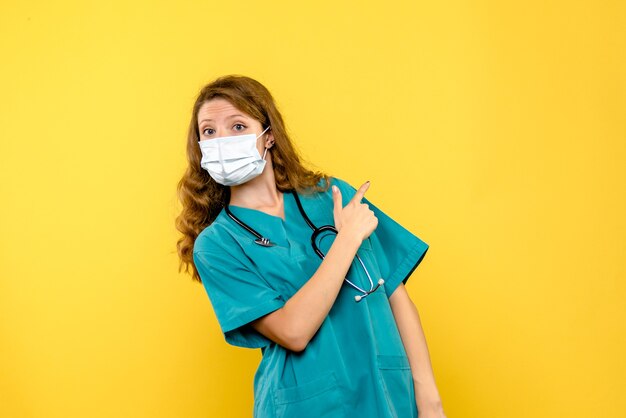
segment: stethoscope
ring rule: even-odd
[[[306,222],[313,231],[311,238],[311,246],[319,257],[323,260],[325,256],[316,243],[317,238],[322,232],[329,231],[336,235],[339,231],[332,225],[324,225],[318,228],[313,224],[305,212],[298,195],[296,191],[289,191],[293,194],[300,212]],[[356,285],[346,278],[343,279],[354,288],[362,293],[355,296],[355,301],[358,302],[377,290],[384,283],[384,279],[380,278],[375,286],[373,281],[366,267],[357,252],[356,257],[366,274],[370,283],[370,290],[368,291]],[[228,203],[224,207],[228,216],[238,224],[256,237],[254,241],[257,244],[266,247],[270,247],[276,245],[268,238],[264,237],[255,230],[236,217],[230,210]]]

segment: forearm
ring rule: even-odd
[[[410,365],[415,386],[416,397],[418,402],[422,401],[433,403],[440,402],[440,397],[436,385],[425,336],[423,330],[417,309],[408,294],[402,282],[391,296],[390,301],[392,309]]]
[[[356,252],[361,243],[358,239],[344,235],[339,232],[324,259],[315,273],[285,304],[282,310],[288,329],[292,330],[292,335],[297,335],[298,342],[296,345],[301,346],[302,350],[315,334],[328,314],[334,303],[352,262]]]
[[[277,343],[294,351],[302,351],[313,337],[332,308],[357,251],[363,240],[375,230],[378,220],[366,204],[362,204],[361,200],[370,185],[367,181],[359,189],[345,207],[342,206],[342,196],[339,188],[333,185],[333,215],[338,232],[329,250],[317,270],[301,288],[285,302],[281,308],[252,322],[252,326],[259,332]]]
[[[315,334],[328,314],[334,303],[358,248],[361,242],[349,235],[343,234],[340,230],[334,241],[317,270],[301,288],[286,301],[283,307],[251,323],[255,329],[267,337],[293,351],[302,351]]]

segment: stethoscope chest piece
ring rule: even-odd
[[[269,238],[264,237],[255,230],[250,227],[240,220],[232,213],[226,204],[225,210],[229,217],[242,227],[254,235],[257,238],[253,241],[257,244],[264,247],[271,247],[276,245],[275,243],[271,242]]]
[[[276,245],[267,238],[263,237],[261,237],[254,240],[255,243],[264,247],[271,247]]]

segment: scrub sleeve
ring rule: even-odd
[[[422,260],[430,246],[402,226],[364,197],[361,202],[366,203],[378,219],[377,229],[369,236],[382,276],[385,280],[385,290],[388,297],[395,291],[400,282],[406,283],[412,273]],[[344,206],[351,200],[357,190],[345,181],[339,181],[338,186],[341,191]]]
[[[362,244],[357,252],[366,265],[374,282],[381,277],[386,281],[379,289],[356,304],[354,297],[358,292],[346,283],[342,287],[329,313],[303,352],[293,352],[270,340],[252,328],[250,322],[280,308],[300,289],[319,267],[321,261],[310,246],[311,230],[300,215],[292,193],[284,193],[285,220],[256,210],[230,205],[234,214],[257,231],[278,244],[267,248],[254,244],[252,235],[238,225],[222,210],[214,222],[201,232],[194,245],[193,259],[227,342],[236,346],[261,349],[263,357],[254,377],[254,418],[327,418],[358,417],[367,418],[417,418],[413,382],[410,367],[388,299],[401,282],[406,282],[413,271],[421,262],[429,246],[365,198],[362,202],[367,203],[378,219],[377,228]],[[329,186],[327,191],[309,195],[299,194],[303,207],[315,225],[334,224],[332,190]],[[347,273],[347,279],[369,290],[369,281],[355,260]],[[352,198],[357,190],[342,179],[330,177],[331,184],[340,187],[344,207]],[[320,249],[326,254],[332,242],[332,238],[320,243]]]
[[[232,345],[249,348],[260,348],[272,342],[251,327],[249,323],[282,307],[286,302],[280,294],[269,286],[255,270],[254,265],[245,257],[235,257],[232,250],[221,246],[216,248],[208,247],[193,253],[194,262],[213,307],[226,341]],[[208,241],[209,244],[217,241]],[[219,243],[224,245],[223,240]]]

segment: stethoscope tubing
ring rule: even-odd
[[[312,223],[302,205],[297,192],[294,190],[289,192],[293,193],[298,208],[305,221],[313,231],[311,238],[311,245],[316,254],[323,260],[325,257],[324,253],[318,248],[316,241],[318,236],[324,232],[329,231],[337,235],[339,231],[332,225],[324,225],[318,228]],[[377,284],[375,285],[369,273],[357,251],[355,255],[365,272],[370,284],[370,290],[368,291],[361,288],[346,278],[343,279],[354,288],[359,291],[362,295],[356,295],[355,299],[357,303],[363,298],[377,290],[384,282],[382,278],[378,280]],[[256,237],[254,242],[262,246],[268,247],[276,245],[268,238],[264,237],[251,227],[235,216],[230,210],[227,203],[224,208],[228,216],[239,225]]]
[[[260,245],[268,247],[276,245],[269,240],[269,239],[264,237],[255,230],[246,224],[238,218],[232,213],[226,204],[225,209],[229,217],[235,221],[238,224],[256,237],[255,242]]]

